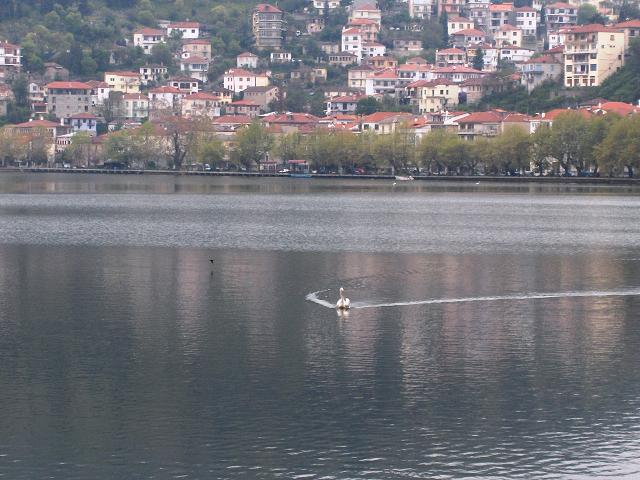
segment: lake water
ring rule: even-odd
[[[401,479],[517,478],[553,479],[640,478],[640,195],[632,188],[407,182],[311,180],[8,174],[0,173],[0,477],[10,479],[218,478]],[[342,285],[355,306],[344,316],[331,308]]]

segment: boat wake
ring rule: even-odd
[[[617,297],[640,296],[640,290],[636,289],[630,290],[592,291],[581,291],[538,293],[511,295],[485,296],[475,297],[446,298],[372,304],[352,302],[351,309],[379,308],[420,305],[484,302],[503,301],[522,301],[542,299],[577,298],[604,297]],[[326,289],[310,293],[305,298],[307,300],[328,308],[335,308],[335,304],[318,297],[321,294],[330,290]]]

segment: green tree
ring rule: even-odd
[[[382,106],[378,100],[373,97],[368,96],[358,100],[356,108],[356,115],[368,115],[382,110]]]
[[[484,53],[482,49],[483,48],[478,47],[476,50],[476,54],[473,60],[472,67],[477,70],[483,70],[484,66]]]
[[[273,147],[274,143],[273,137],[260,122],[256,120],[247,127],[237,132],[235,138],[235,147],[232,153],[232,158],[248,170],[250,170],[261,161],[265,159]]]
[[[588,4],[582,4],[578,9],[577,17],[577,21],[579,25],[592,24],[596,23],[605,24],[607,19],[601,15],[597,10],[595,6]]]
[[[289,160],[300,159],[304,157],[305,147],[302,136],[296,132],[295,132],[281,136],[277,143],[275,150],[275,154],[283,160]]]
[[[603,170],[609,175],[621,175],[626,166],[628,176],[633,177],[637,169],[640,168],[640,117],[634,115],[633,117],[625,118],[613,124],[603,141],[596,148],[595,155]]]

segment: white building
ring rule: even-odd
[[[239,93],[250,87],[269,86],[269,77],[267,73],[254,73],[241,69],[231,69],[225,72],[223,83],[225,89],[232,91],[235,93]]]
[[[504,47],[500,49],[500,59],[504,61],[510,62],[515,64],[519,64],[527,61],[536,53],[532,50],[523,48],[515,47]]]
[[[422,19],[427,18],[431,18],[431,16],[436,14],[436,7],[437,5],[436,0],[407,0],[409,15],[412,18]]]
[[[382,44],[375,42],[364,42],[362,45],[362,54],[363,58],[366,57],[383,57],[386,53],[386,47]]]
[[[536,36],[537,32],[537,26],[539,22],[539,14],[533,7],[524,6],[515,9],[516,22],[515,26],[521,29],[524,36]]]
[[[204,57],[195,55],[191,55],[180,60],[180,68],[183,73],[199,80],[200,82],[205,83],[208,81],[208,77],[209,61]]]
[[[326,7],[328,7],[329,11],[334,10],[340,7],[340,0],[313,0],[314,7],[319,15],[323,15]]]
[[[362,34],[360,30],[355,28],[348,28],[342,31],[341,46],[343,52],[349,53],[353,55],[357,58],[358,63],[360,63],[362,56],[362,49],[363,43]]]
[[[258,56],[252,53],[248,52],[244,52],[236,57],[236,64],[238,68],[249,68],[256,69],[258,65]]]
[[[179,33],[183,39],[195,39],[199,38],[201,26],[198,22],[174,22],[176,23],[171,23],[167,26],[166,33],[167,37],[170,37],[176,34],[173,32]]]
[[[144,53],[150,55],[152,52],[154,46],[161,43],[165,43],[166,39],[164,31],[158,29],[146,28],[136,30],[133,34],[134,47],[141,47]]]
[[[128,120],[141,121],[149,117],[149,98],[140,93],[130,93],[123,96],[125,118]]]

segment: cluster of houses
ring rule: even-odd
[[[632,38],[640,36],[640,19],[606,25],[577,25],[578,4],[533,2],[531,7],[515,7],[513,3],[492,3],[488,0],[407,0],[410,17],[420,19],[447,13],[448,47],[437,50],[431,64],[418,54],[423,51],[418,32],[407,31],[393,37],[393,45],[380,43],[383,12],[370,0],[355,0],[348,10],[349,15],[338,42],[318,42],[327,60],[312,66],[299,64],[286,49],[287,15],[275,5],[259,4],[252,10],[252,26],[256,51],[269,51],[268,57],[247,51],[237,56],[235,67],[227,70],[220,79],[210,79],[208,74],[215,57],[205,26],[197,22],[160,22],[157,27],[134,30],[131,42],[150,58],[156,45],[178,43],[179,74],[170,75],[167,66],[148,63],[135,71],[109,71],[99,80],[80,81],[70,78],[69,71],[54,63],[46,63],[41,81],[30,81],[28,90],[33,120],[13,127],[18,133],[45,131],[53,139],[51,158],[65,150],[79,131],[89,134],[98,146],[113,128],[136,128],[146,121],[159,121],[168,115],[186,118],[207,118],[219,136],[232,143],[234,132],[258,119],[275,135],[293,132],[307,134],[319,128],[356,132],[392,133],[400,126],[411,129],[417,138],[434,128],[446,128],[466,139],[495,135],[511,124],[532,132],[542,123],[551,123],[559,110],[530,116],[496,110],[472,113],[457,111],[462,104],[472,104],[489,94],[498,94],[522,85],[531,90],[548,80],[563,79],[565,87],[597,86],[624,65]],[[327,81],[327,66],[344,67],[348,84],[325,88],[325,118],[301,112],[276,113],[272,107],[283,100],[282,80],[298,80],[313,84]],[[21,70],[21,47],[0,41],[0,115],[4,115],[13,93],[7,83]],[[394,99],[398,104],[411,106],[412,113],[379,112],[364,116],[355,115],[360,101],[367,98]],[[306,10],[312,9],[305,36],[323,31],[325,10],[341,8],[338,0],[314,0]],[[579,109],[589,115],[638,113],[634,105],[600,100]],[[496,74],[504,61],[516,66],[515,73],[508,76]],[[273,72],[275,65],[293,64],[286,74]],[[611,14],[606,4],[595,5],[604,16]]]

